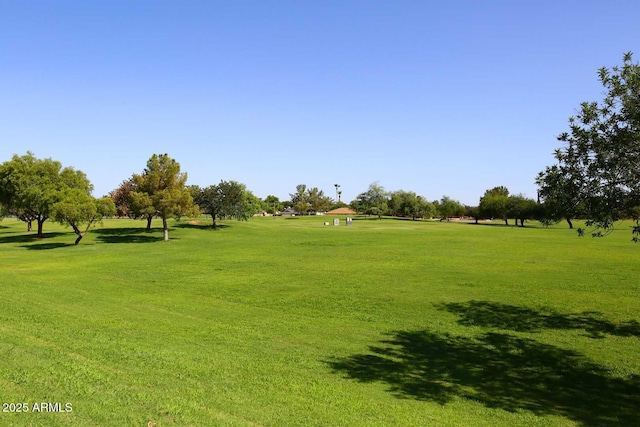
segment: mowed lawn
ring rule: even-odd
[[[632,244],[628,223],[604,239],[580,238],[563,224],[547,229],[532,223],[526,228],[396,220],[355,219],[352,226],[323,226],[331,218],[257,218],[247,222],[225,221],[214,231],[203,216],[199,222],[173,222],[169,241],[164,243],[158,220],[149,234],[141,221],[107,219],[74,247],[71,230],[46,221],[44,239],[36,239],[23,224],[9,218],[0,222],[0,389],[2,426],[476,426],[640,426],[640,246]],[[37,412],[42,402],[54,409],[72,408],[71,412]],[[29,412],[16,413],[16,403],[24,403]]]

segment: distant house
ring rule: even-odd
[[[299,215],[299,212],[292,208],[287,208],[281,212],[280,215],[283,216],[295,216]]]
[[[357,214],[357,212],[347,207],[343,207],[328,211],[324,214],[329,215],[353,215]]]

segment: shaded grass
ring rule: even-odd
[[[332,368],[362,382],[380,381],[388,384],[390,390],[396,395],[446,404],[455,396],[479,402],[488,407],[514,412],[525,410],[542,416],[555,415],[566,417],[582,425],[603,426],[634,425],[638,420],[638,398],[640,394],[640,376],[634,375],[624,379],[614,377],[607,369],[585,357],[578,352],[503,333],[488,332],[473,338],[422,330],[394,332],[378,346],[371,346],[368,353],[352,356],[330,363]]]
[[[146,234],[143,221],[109,220],[91,231],[78,247],[70,230],[51,225],[47,229],[58,234],[43,241],[19,240],[24,225],[5,220],[15,239],[0,244],[3,283],[0,287],[0,353],[5,361],[0,367],[0,386],[4,401],[71,401],[75,410],[64,414],[0,414],[1,425],[144,425],[154,419],[159,426],[210,425],[530,425],[534,426],[613,425],[620,421],[633,426],[633,401],[638,398],[638,251],[621,228],[605,239],[579,239],[565,227],[475,227],[451,223],[382,220],[354,222],[354,226],[326,227],[322,217],[287,221],[281,218],[258,218],[246,223],[233,221],[220,233],[184,222],[172,224],[169,242],[163,242],[159,227]],[[30,252],[30,246],[56,243],[55,250]]]
[[[604,318],[602,313],[596,312],[570,313],[563,313],[547,310],[536,310],[526,307],[522,307],[487,301],[469,301],[462,303],[455,303],[441,304],[437,308],[459,315],[458,323],[467,326],[480,326],[484,328],[492,328],[522,332],[538,332],[544,329],[573,330],[583,331],[593,338],[605,338],[607,334],[627,337],[640,337],[640,322],[634,319],[617,323],[610,322]]]
[[[14,234],[7,236],[0,237],[0,244],[7,243],[27,243],[39,241],[46,239],[58,237],[64,234],[60,232],[49,233],[45,233],[40,237],[34,232],[30,232],[27,234]]]

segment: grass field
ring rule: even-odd
[[[298,218],[256,218],[247,223],[228,221],[216,230],[187,222],[173,223],[169,241],[163,243],[159,220],[151,234],[144,232],[144,223],[131,220],[106,220],[76,246],[71,230],[46,222],[43,240],[25,232],[25,224],[9,219],[0,222],[0,393],[2,426],[462,426],[640,426],[640,247],[630,242],[631,234],[625,225],[604,239],[580,238],[563,224],[547,229],[533,225],[525,228],[451,223],[356,219],[352,226],[323,226],[324,217]],[[42,404],[60,412],[41,412]]]

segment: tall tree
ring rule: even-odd
[[[463,216],[465,212],[465,207],[459,201],[452,199],[444,194],[441,199],[437,205],[437,211],[438,215],[442,218],[448,218],[456,216]]]
[[[284,209],[283,203],[279,199],[276,195],[268,195],[263,201],[262,206],[265,211],[271,214],[276,214]]]
[[[111,191],[108,195],[113,201],[116,207],[116,216],[121,217],[126,217],[135,218],[136,215],[131,205],[131,192],[136,190],[133,178],[129,178],[121,183],[119,187]]]
[[[133,179],[136,189],[129,194],[137,212],[145,212],[149,218],[153,215],[157,215],[162,219],[164,241],[168,240],[168,218],[193,215],[197,213],[190,191],[186,188],[187,174],[180,171],[180,164],[166,154],[159,155],[155,154],[148,160],[147,165],[142,174],[134,174]]]
[[[505,221],[505,225],[508,225],[509,201],[509,190],[503,186],[499,186],[485,191],[484,195],[481,197],[479,205],[480,214],[485,217],[498,218]]]
[[[296,190],[294,193],[290,193],[291,201],[293,207],[299,214],[305,215],[311,209],[311,205],[308,198],[307,187],[305,184],[300,184],[296,186]]]
[[[524,227],[524,222],[529,219],[533,219],[539,217],[539,205],[535,200],[528,198],[521,194],[509,196],[508,211],[508,215],[515,219],[516,225],[520,222],[520,227]]]
[[[53,205],[61,200],[61,193],[67,189],[78,189],[89,192],[93,189],[85,174],[70,167],[63,168],[60,162],[49,159],[37,159],[30,151],[22,156],[14,155],[11,160],[0,165],[0,201],[10,213],[15,215],[21,220],[27,222],[30,231],[32,221],[37,221],[37,235],[43,237],[43,223],[51,217]]]
[[[212,185],[205,188],[201,188],[193,186],[191,191],[195,202],[201,212],[212,216],[212,224],[214,228],[217,227],[217,219],[226,218],[234,218],[238,220],[248,220],[253,214],[258,212],[260,208],[260,203],[254,195],[246,189],[245,185],[234,181],[226,181],[222,180],[218,185]]]
[[[318,189],[317,187],[312,187],[314,188],[307,189],[306,196],[307,202],[308,200],[310,210],[316,212],[326,212],[333,201],[329,196],[325,196],[323,191]]]
[[[370,215],[377,215],[379,220],[382,216],[388,212],[388,194],[378,182],[374,182],[369,185],[367,191],[360,193],[352,203],[352,207],[357,211]]]
[[[584,207],[585,214],[588,218],[587,224],[596,228],[595,237],[611,230],[615,221],[626,216],[633,207],[640,205],[640,123],[640,64],[634,62],[630,52],[623,55],[623,65],[610,68],[602,67],[598,72],[599,79],[605,90],[605,96],[601,103],[593,102],[583,102],[577,114],[569,118],[569,132],[562,133],[557,139],[565,144],[555,151],[556,167],[548,168],[538,176],[542,191],[555,195],[570,192],[566,197]],[[633,240],[637,242],[640,237],[640,225],[637,221],[633,231]],[[554,183],[554,173],[566,178]],[[580,229],[579,235],[585,231]]]

